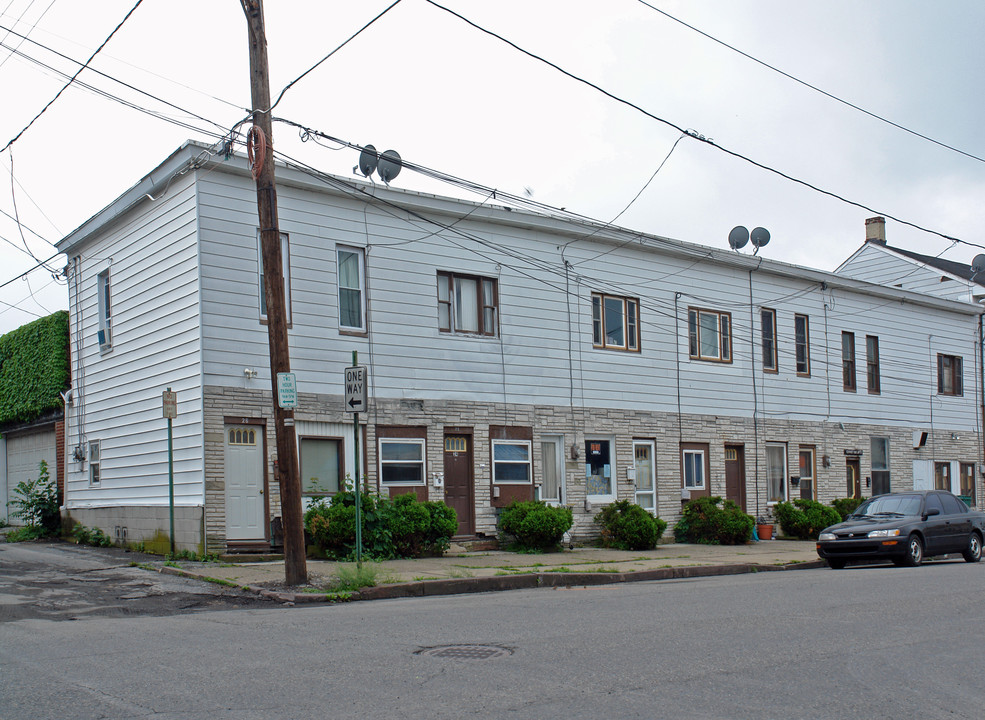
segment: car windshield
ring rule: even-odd
[[[913,495],[900,495],[896,496],[880,496],[871,499],[859,507],[852,515],[856,517],[891,517],[914,516],[919,515],[921,504],[921,496]]]

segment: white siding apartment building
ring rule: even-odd
[[[359,438],[363,477],[380,492],[444,500],[457,510],[461,536],[495,536],[497,509],[516,499],[536,497],[575,508],[575,539],[590,537],[598,505],[629,498],[673,522],[686,498],[709,494],[732,498],[753,515],[767,515],[774,501],[805,496],[823,501],[937,483],[980,502],[982,487],[980,307],[969,298],[943,297],[584,221],[507,207],[492,199],[479,204],[278,166],[278,204],[286,272],[291,363],[300,397],[295,420],[305,497],[336,491],[353,472],[354,426],[343,406],[343,377],[354,350],[368,370],[370,395]],[[256,190],[242,157],[224,158],[191,141],[57,246],[69,257],[73,400],[66,412],[66,508],[75,520],[133,542],[168,533],[167,427],[160,408],[163,389],[177,391],[179,417],[174,421],[176,522],[179,546],[203,551],[270,547],[280,510],[275,474],[271,384],[259,258]]]

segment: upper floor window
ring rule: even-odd
[[[731,362],[731,313],[697,309],[688,309],[689,344],[689,356],[695,359],[726,362]]]
[[[100,351],[109,351],[112,347],[112,312],[109,270],[107,269],[97,274],[97,295],[98,321],[97,338]]]
[[[878,336],[867,335],[866,341],[867,377],[868,392],[871,394],[881,394],[880,373],[879,346]]]
[[[778,367],[777,347],[776,338],[776,311],[772,309],[762,308],[761,313],[762,357],[764,371],[773,372],[778,372]]]
[[[842,359],[843,381],[843,390],[848,391],[855,392],[857,387],[856,372],[855,339],[853,332],[842,332]]]
[[[808,316],[797,314],[795,317],[795,346],[796,374],[803,376],[810,376],[810,354],[809,321]]]
[[[938,389],[938,393],[945,395],[953,395],[958,396],[963,395],[963,362],[961,357],[951,355],[937,354]]]
[[[285,320],[288,325],[292,324],[291,301],[291,292],[289,238],[288,233],[280,233],[282,273],[284,281],[285,309]],[[267,310],[265,292],[265,281],[261,235],[258,229],[257,234],[259,294],[260,323],[267,323]]]
[[[639,351],[640,330],[639,325],[639,301],[636,299],[592,293],[593,347]]]
[[[337,252],[337,262],[339,305],[339,326],[341,330],[364,332],[366,328],[365,320],[364,265],[364,253],[362,249],[356,248],[338,247]]]
[[[437,280],[439,330],[443,332],[452,332],[493,336],[497,335],[498,311],[497,283],[495,279],[475,276],[468,276],[438,271]]]

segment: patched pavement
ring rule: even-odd
[[[28,619],[75,620],[91,616],[110,617],[162,616],[211,610],[270,607],[271,602],[255,593],[193,578],[155,572],[152,563],[163,563],[159,557],[127,552],[118,548],[92,548],[61,542],[0,543],[0,623]]]
[[[113,548],[84,547],[65,542],[0,543],[0,623],[27,618],[71,620],[89,616],[166,615],[214,610],[268,607],[278,604],[348,601],[498,591],[539,587],[565,587],[676,579],[821,567],[813,541],[773,540],[738,546],[720,546],[665,543],[650,551],[625,551],[597,548],[574,548],[555,553],[523,554],[501,551],[470,552],[456,544],[442,557],[366,563],[376,576],[376,585],[356,592],[333,592],[332,585],[340,571],[352,570],[356,564],[307,559],[309,583],[301,587],[285,587],[284,560],[229,556],[218,562],[166,561],[162,558]]]

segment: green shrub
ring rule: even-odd
[[[646,550],[654,548],[666,529],[667,523],[658,517],[653,516],[643,508],[626,500],[621,500],[604,507],[594,518],[594,522],[601,526],[601,537],[603,546],[627,550]]]
[[[515,501],[510,505],[502,510],[499,519],[499,528],[505,533],[514,538],[516,546],[522,550],[546,550],[556,548],[573,523],[573,514],[570,507],[550,506],[538,501]]]
[[[777,502],[773,507],[773,514],[777,519],[784,534],[802,539],[817,539],[818,535],[822,529],[841,521],[841,517],[835,509],[823,505],[816,501],[805,499],[796,499],[792,502]]]
[[[702,497],[686,502],[681,517],[674,527],[675,541],[680,542],[707,544],[743,544],[749,542],[755,522],[751,516],[745,514],[735,502],[730,500],[722,501],[721,497]]]
[[[849,515],[855,511],[865,500],[865,498],[840,498],[835,500],[831,503],[833,507],[839,515],[842,521],[845,521]]]
[[[9,515],[23,520],[25,529],[8,537],[8,541],[34,539],[59,535],[60,526],[60,513],[56,487],[50,478],[46,461],[42,460],[39,465],[38,479],[19,482],[14,489],[15,498],[7,503],[16,509]]]
[[[398,557],[419,557],[426,554],[441,554],[448,548],[450,539],[457,529],[457,521],[454,510],[441,502],[419,502],[413,494],[400,495],[392,500],[362,492],[361,499],[363,556],[369,559],[383,560]],[[339,559],[350,559],[355,556],[356,542],[355,491],[336,493],[328,502],[320,499],[312,504],[304,515],[305,529],[318,549],[328,557]]]

